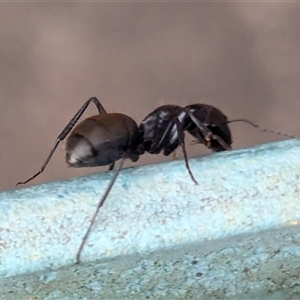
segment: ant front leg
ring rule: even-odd
[[[114,169],[115,163],[113,163],[109,165],[108,171],[112,171]]]
[[[105,113],[106,115],[106,111],[99,101],[96,97],[91,97],[90,99],[86,101],[73,117],[62,131],[57,138],[55,143],[50,152],[44,163],[39,171],[31,177],[25,181],[16,183],[16,187],[17,186],[21,184],[25,184],[29,182],[38,176],[43,172],[50,160],[57,148],[60,142],[63,141],[73,128],[76,124],[91,102],[93,102],[96,106],[100,115],[100,113]]]
[[[177,160],[178,159],[178,155],[177,150],[176,148],[171,154],[172,156],[172,160]]]
[[[211,139],[213,139],[217,141],[218,141],[218,142],[224,149],[225,150],[232,150],[231,145],[229,145],[225,142],[224,141],[223,139],[216,135],[212,135],[210,140],[208,142],[206,139],[206,142],[205,146],[209,149],[210,149],[214,151],[212,148],[211,143]],[[192,140],[191,145],[202,144],[202,142],[198,140]]]
[[[211,143],[212,140],[216,140],[225,150],[231,150],[231,145],[229,145],[220,137],[212,133],[212,131],[203,123],[198,120],[190,111],[187,112],[191,119],[198,128],[202,133],[204,137],[206,147],[210,149],[212,148]],[[193,144],[202,143],[199,141],[193,141]]]
[[[189,116],[193,122],[198,128],[202,133],[206,142],[210,145],[211,137],[212,139],[213,134],[206,125],[198,120],[190,111],[186,110],[186,112]]]

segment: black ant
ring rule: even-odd
[[[134,120],[125,114],[117,113],[107,113],[97,98],[93,97],[86,101],[58,136],[55,143],[41,169],[34,175],[25,181],[16,183],[16,185],[27,183],[35,178],[43,172],[55,151],[59,143],[64,140],[78,121],[91,102],[95,104],[98,110],[99,114],[90,117],[82,121],[76,126],[68,137],[66,143],[66,154],[65,158],[69,167],[81,168],[82,167],[93,167],[109,165],[109,170],[113,170],[115,162],[121,159],[120,163],[113,176],[106,190],[99,203],[91,221],[88,229],[82,241],[76,257],[76,263],[80,263],[80,258],[81,252],[98,213],[109,193],[124,163],[125,159],[129,159],[133,162],[137,161],[142,153],[138,148],[140,144],[140,138],[138,126]]]
[[[220,132],[215,130],[219,123],[216,120],[222,119],[220,114],[213,122],[213,119],[206,119],[207,112],[204,119],[200,113],[201,109],[197,103],[195,107],[189,106],[186,108],[174,105],[165,105],[158,108],[146,116],[139,126],[134,120],[125,114],[117,113],[107,113],[104,108],[95,96],[86,101],[58,136],[54,145],[40,170],[26,181],[18,182],[17,185],[28,183],[42,173],[46,167],[55,151],[59,143],[67,137],[66,146],[66,161],[69,166],[78,168],[83,167],[92,167],[109,165],[109,170],[113,170],[116,161],[120,160],[120,163],[113,176],[99,203],[77,253],[76,258],[76,263],[80,263],[80,256],[84,245],[98,213],[100,209],[103,205],[126,159],[136,162],[144,152],[148,152],[152,154],[159,154],[162,150],[164,155],[169,155],[177,149],[180,144],[182,146],[186,166],[193,181],[197,184],[197,182],[193,176],[188,164],[188,160],[185,148],[184,137],[184,131],[188,131],[197,138],[197,142],[202,143],[213,149],[229,150],[232,142],[229,128],[228,130],[230,138],[229,140]],[[99,113],[84,120],[75,126],[78,121],[91,102],[95,104]],[[224,128],[221,126],[221,132],[231,122],[244,121],[256,127],[261,128],[259,126],[245,119],[228,121]],[[212,116],[211,112],[217,109],[211,106],[211,109],[208,115]],[[214,146],[215,142],[219,146]],[[71,131],[71,135],[67,136]]]

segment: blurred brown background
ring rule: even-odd
[[[109,112],[123,112],[131,116],[138,122],[159,105],[170,103],[185,105],[191,103],[204,102],[212,104],[223,110],[229,118],[247,117],[264,126],[298,134],[300,123],[298,116],[300,109],[298,98],[300,87],[300,3],[122,3],[0,3],[0,99],[1,103],[0,122],[0,190],[13,188],[16,181],[25,180],[40,168],[59,133],[85,100],[92,96],[97,96]],[[63,144],[61,145],[44,173],[31,184],[68,178],[103,171],[108,168],[72,169],[65,167]],[[235,149],[280,139],[275,136],[259,132],[245,124],[231,124]],[[151,163],[172,159],[161,155],[145,155],[137,164]],[[188,146],[188,153],[194,157],[208,152],[203,146]],[[97,113],[92,105],[84,116]]]

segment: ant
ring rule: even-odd
[[[181,146],[186,167],[191,178],[195,184],[198,184],[189,167],[188,158],[185,146],[185,137],[184,132],[186,131],[197,139],[191,144],[203,144],[214,152],[218,152],[232,149],[232,136],[228,124],[235,122],[244,122],[264,132],[268,132],[293,138],[295,136],[284,133],[263,128],[247,119],[240,119],[230,120],[217,108],[211,105],[205,104],[194,104],[183,107],[176,105],[170,105],[166,104],[157,108],[146,116],[141,123],[139,127],[143,142],[143,150],[151,154],[158,154],[162,152],[164,156],[168,156],[172,153],[175,153],[178,147]]]
[[[65,159],[69,167],[79,168],[84,167],[93,167],[109,165],[109,170],[113,170],[116,161],[120,160],[120,164],[114,173],[108,186],[98,204],[89,226],[83,238],[76,256],[76,264],[80,263],[81,252],[100,209],[103,205],[116,180],[119,173],[123,166],[125,159],[129,159],[133,162],[138,161],[139,157],[146,152],[156,155],[162,151],[166,157],[177,149],[179,145],[183,148],[185,164],[193,181],[197,183],[189,167],[184,138],[184,131],[187,131],[197,139],[197,143],[203,143],[215,151],[230,150],[232,141],[230,131],[227,124],[231,122],[243,121],[259,128],[259,126],[245,119],[239,119],[230,121],[219,111],[214,118],[210,118],[212,112],[218,111],[215,107],[209,106],[210,112],[203,115],[204,111],[200,104],[184,107],[173,105],[163,105],[146,116],[139,126],[131,117],[120,113],[108,113],[96,97],[91,97],[81,107],[58,136],[55,143],[40,170],[27,180],[16,184],[26,184],[38,176],[44,171],[60,142],[67,137]],[[84,120],[75,126],[91,102],[95,104],[99,113]],[[227,132],[229,139],[222,132]],[[215,129],[221,127],[221,132]]]
[[[32,180],[42,173],[46,167],[60,142],[67,138],[66,143],[66,152],[65,159],[69,167],[81,168],[82,167],[93,167],[109,165],[109,170],[113,170],[116,161],[121,159],[120,163],[113,176],[104,194],[98,204],[88,229],[83,239],[76,256],[76,263],[80,263],[80,258],[81,252],[98,213],[109,193],[119,173],[123,166],[125,159],[129,159],[133,162],[137,161],[142,153],[139,149],[140,142],[140,136],[137,123],[130,117],[124,114],[118,113],[107,113],[103,106],[96,97],[92,97],[86,101],[58,136],[54,145],[44,163],[39,171],[31,177],[25,181],[16,183],[16,185],[25,184]],[[91,102],[97,107],[99,114],[90,117],[80,122],[73,130],[74,127]],[[71,134],[67,136],[73,128]]]

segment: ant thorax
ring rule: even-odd
[[[172,144],[176,142],[178,143],[178,126],[177,121],[181,127],[183,122],[185,122],[187,115],[186,111],[182,107],[174,105],[163,105],[152,112],[146,116],[140,125],[140,129],[143,135],[143,138],[147,145],[148,142],[148,148],[157,148],[156,153],[160,152],[167,144]]]

